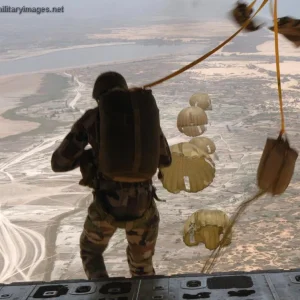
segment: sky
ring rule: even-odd
[[[156,16],[174,17],[197,18],[201,19],[226,17],[226,15],[236,2],[236,0],[0,0],[0,6],[6,5],[15,6],[64,6],[65,11],[63,15],[51,15],[50,18],[106,18],[114,20],[124,20],[135,17],[144,18]],[[278,0],[278,4],[279,16],[290,15],[296,18],[300,18],[300,0]],[[269,7],[266,7],[261,15],[270,18]],[[36,20],[45,16],[39,16],[31,14],[27,16]],[[259,0],[257,6],[263,1]],[[7,14],[4,17],[12,17]],[[298,15],[292,14],[296,11]],[[19,19],[24,16],[18,16]]]

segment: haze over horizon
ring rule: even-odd
[[[46,17],[55,20],[62,18],[69,18],[84,19],[97,18],[110,21],[110,23],[119,23],[126,22],[130,19],[142,20],[144,18],[162,17],[179,18],[189,18],[192,20],[204,20],[218,18],[228,18],[227,13],[235,4],[237,0],[151,0],[143,0],[145,1],[133,0],[126,1],[120,0],[91,0],[87,3],[79,0],[52,0],[51,2],[44,0],[15,0],[9,1],[0,0],[0,6],[8,5],[13,6],[44,6],[48,7],[57,6],[64,6],[65,10],[63,14],[50,14],[52,15],[43,14],[39,16],[35,14],[23,14],[22,16],[13,14],[1,14],[1,18],[16,18],[20,21],[29,18],[37,21]],[[279,16],[289,15],[296,18],[300,16],[294,15],[294,11],[300,10],[300,2],[297,0],[287,0],[283,1],[278,1],[278,12]],[[260,14],[263,17],[271,19],[269,11],[269,5],[267,5]],[[255,6],[256,8],[261,4],[260,0]]]

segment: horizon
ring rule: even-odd
[[[58,18],[67,18],[88,19],[97,18],[119,23],[125,21],[129,18],[135,17],[138,19],[158,17],[179,18],[189,18],[203,20],[218,18],[226,18],[229,11],[235,5],[236,1],[230,0],[146,0],[142,2],[135,0],[126,1],[120,0],[104,0],[100,1],[92,0],[84,3],[79,0],[52,0],[50,5],[47,0],[27,0],[26,2],[19,0],[12,0],[8,1],[0,0],[0,6],[11,6],[56,7],[64,6],[64,14],[51,14],[51,16],[46,14],[37,15],[33,13],[20,16],[15,14],[5,14],[1,15],[1,19],[13,18],[14,20],[21,21],[28,18],[38,22],[43,18],[47,17],[54,21]],[[289,15],[295,18],[300,18],[300,16],[294,16],[292,12],[300,10],[300,2],[297,0],[286,0],[278,3],[278,17]],[[267,4],[259,15],[263,17],[272,19],[269,10],[269,4]],[[261,1],[255,5],[256,9],[261,3]]]

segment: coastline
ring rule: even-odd
[[[0,62],[16,60],[43,55],[54,52],[69,50],[107,46],[130,45],[138,43],[142,41],[153,41],[157,40],[170,41],[180,41],[181,43],[192,42],[207,42],[209,38],[228,36],[236,29],[234,25],[227,20],[217,20],[215,21],[207,22],[192,21],[188,22],[184,22],[184,30],[182,22],[156,24],[142,26],[122,27],[110,28],[110,33],[102,33],[86,34],[87,41],[97,40],[98,42],[91,44],[84,44],[66,47],[51,48],[45,49],[32,49],[12,50],[5,54],[2,54],[0,58]],[[201,36],[200,36],[194,32],[201,32]]]
[[[41,125],[40,121],[36,122],[31,119],[27,119],[24,115],[16,117],[15,113],[17,108],[22,99],[26,102],[32,95],[36,95],[42,87],[42,82],[49,74],[55,74],[58,76],[63,76],[61,73],[65,74],[70,71],[101,66],[109,66],[127,64],[133,62],[143,62],[147,63],[166,58],[171,58],[174,54],[163,54],[152,57],[147,57],[143,58],[117,61],[110,61],[98,63],[51,69],[43,69],[39,71],[0,76],[0,87],[4,92],[0,98],[0,121],[3,125],[0,134],[0,139],[6,138],[11,136],[38,129]],[[261,42],[262,37],[259,38],[259,43],[252,45],[253,52],[248,53],[248,55],[259,56],[274,55],[273,50],[273,41],[269,40],[264,32],[263,37],[268,41]],[[242,35],[231,43],[225,46],[215,54],[225,56],[232,54],[236,54],[242,63],[242,56],[246,55],[245,51],[239,52],[234,52],[235,43],[241,44],[246,37]],[[123,43],[113,43],[86,45],[47,50],[38,54],[34,54],[22,57],[29,57],[64,50],[80,48],[87,48],[108,45],[115,45],[134,44],[134,42],[125,42]],[[281,37],[281,56],[285,56],[297,53],[295,48],[290,45],[292,44]],[[295,74],[297,73],[297,67],[300,62],[288,60],[282,63],[282,75],[288,75],[292,67]],[[258,68],[261,67],[269,71],[275,71],[274,63],[261,63],[256,62]],[[199,73],[200,69],[197,68],[187,71],[200,74],[204,72],[207,77],[217,74],[210,68],[209,72],[203,70]],[[176,57],[183,57],[185,62],[187,56],[197,56],[194,54],[185,53],[187,54],[177,54]],[[254,75],[260,75],[257,70],[248,70],[246,76],[250,75],[249,71]],[[20,88],[19,82],[27,82],[26,86],[27,90]],[[5,84],[6,89],[18,91],[7,94],[3,88]],[[222,68],[225,66],[220,66],[218,73],[228,73]],[[5,99],[9,98],[10,105],[4,106]],[[73,99],[70,103],[70,107],[75,109],[73,101],[78,101]],[[14,104],[11,106],[11,98],[15,99]],[[73,92],[78,92],[79,87],[74,88]],[[235,76],[239,76],[240,72],[236,72]],[[8,88],[7,82],[11,82]],[[211,45],[205,47],[212,48]],[[11,59],[16,60],[21,58]],[[13,118],[10,117],[14,114]]]
[[[30,75],[35,74],[39,74],[56,73],[72,71],[75,69],[84,69],[89,67],[106,66],[120,65],[124,64],[140,62],[149,62],[163,59],[164,58],[171,58],[175,56],[172,54],[161,54],[163,55],[158,55],[154,57],[149,56],[144,58],[136,59],[112,61],[103,62],[103,63],[100,62],[91,64],[81,65],[75,65],[71,67],[66,67],[51,69],[44,69],[37,71],[27,72],[14,74],[4,75],[0,75],[0,80],[3,78],[18,76],[22,76],[30,74]],[[179,57],[182,56],[187,56],[191,55],[195,56],[195,54],[191,54],[187,53],[188,54],[183,54],[175,55]]]
[[[119,64],[144,61],[146,63],[159,59],[172,57],[175,55],[178,57],[188,56],[199,57],[217,46],[223,39],[221,36],[216,37],[212,34],[209,40],[203,38],[202,42],[198,41],[199,47],[199,53],[190,53],[188,49],[186,53],[157,54],[154,56],[151,55],[140,58],[115,59],[102,62],[89,63],[83,64],[76,64],[76,62],[70,66],[47,68],[42,68],[39,70],[28,71],[12,74],[0,75],[0,79],[17,75],[34,74],[45,74],[51,72],[62,72],[77,69],[83,69],[88,67],[103,66],[112,66],[116,64]],[[214,55],[229,56],[235,56],[242,60],[244,56],[249,56],[265,58],[267,56],[274,57],[274,42],[272,36],[264,30],[258,34],[242,34],[237,37],[231,42],[216,52]],[[17,58],[9,59],[0,59],[0,62],[10,62],[17,61],[22,59],[38,57],[51,53],[76,49],[93,48],[101,46],[135,45],[139,38],[133,41],[127,40],[124,42],[100,43],[89,45],[81,45],[62,48],[43,50],[26,55],[23,54]],[[280,46],[280,56],[285,59],[291,61],[297,61],[299,50],[283,37],[279,36]],[[147,39],[151,39],[148,35]]]
[[[59,52],[42,55],[16,60],[9,60],[0,62],[0,78],[8,75],[47,72],[51,72],[59,70],[65,70],[77,68],[83,68],[91,66],[111,65],[115,64],[133,62],[146,61],[155,58],[160,58],[191,54],[202,55],[210,48],[205,42],[198,42],[196,43],[189,43],[178,45],[142,45],[138,44],[114,46],[100,49],[96,47],[84,49],[77,49],[62,53]],[[48,63],[52,60],[56,61],[58,63],[52,64]],[[209,44],[215,44],[214,39]],[[219,43],[217,39],[215,43]],[[85,60],[81,58],[85,56]]]
[[[24,52],[28,53],[28,51],[22,50],[21,50],[19,54],[16,50],[15,53],[12,51],[10,55],[2,55],[2,58],[0,58],[0,62],[9,61],[13,61],[26,58],[39,56],[44,55],[50,53],[68,50],[80,49],[98,47],[125,45],[136,44],[133,42],[112,42],[110,43],[102,43],[90,44],[74,46],[59,48],[49,49],[45,50],[41,49],[37,49],[33,50],[31,54],[24,54]],[[18,55],[17,57],[8,57],[11,55]]]
[[[43,76],[38,88],[34,93],[22,96],[19,100],[21,104],[11,108],[2,113],[1,117],[17,123],[25,121],[37,123],[39,126],[23,133],[22,136],[34,135],[37,138],[42,138],[42,135],[52,133],[59,127],[63,126],[63,123],[58,120],[49,118],[49,115],[54,114],[56,105],[50,105],[57,100],[59,104],[58,109],[61,110],[68,108],[66,100],[72,94],[77,92],[76,89],[71,86],[67,77],[60,74],[52,73],[45,73]],[[16,133],[1,139],[1,141],[16,141],[20,136],[21,132],[16,132]],[[12,148],[15,143],[11,143]],[[28,77],[32,76],[27,74]]]
[[[1,92],[0,101],[0,139],[12,136],[12,135],[21,134],[38,128],[41,125],[38,123],[26,120],[15,121],[4,117],[3,116],[6,112],[12,109],[19,107],[23,97],[29,96],[36,93],[39,90],[43,76],[42,74],[35,74],[30,76],[18,75],[11,76],[2,78],[0,76],[0,88]]]

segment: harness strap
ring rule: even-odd
[[[153,185],[152,187],[152,191],[153,197],[156,201],[162,202],[166,202],[166,200],[161,199],[157,196],[156,189]]]
[[[115,191],[119,190],[123,188],[128,188],[132,187],[141,188],[145,188],[149,190],[152,194],[153,198],[157,201],[162,202],[166,202],[166,200],[163,200],[158,197],[156,192],[156,188],[153,186],[151,181],[144,182],[138,183],[117,182],[113,181],[101,180],[101,178],[97,189],[99,191]]]

